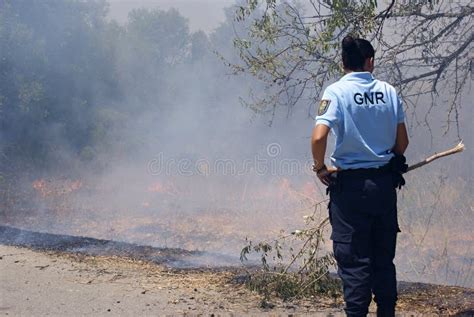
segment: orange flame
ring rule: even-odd
[[[39,179],[32,182],[32,186],[42,197],[57,196],[67,194],[76,191],[82,187],[82,182],[79,180],[70,180],[58,181],[42,179]]]
[[[172,195],[176,195],[178,194],[178,190],[176,188],[172,183],[165,184],[158,182],[156,182],[147,187],[147,191],[153,193],[159,193]]]

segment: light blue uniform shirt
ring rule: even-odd
[[[395,144],[397,127],[398,123],[403,123],[405,118],[401,101],[398,96],[394,87],[385,82],[377,80],[368,72],[353,72],[345,75],[340,80],[325,89],[316,119],[316,125],[323,124],[329,127],[336,136],[335,150],[330,157],[333,165],[342,169],[370,168],[379,167],[388,163],[393,156],[392,149]]]

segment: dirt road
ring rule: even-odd
[[[272,309],[261,309],[259,296],[236,284],[231,281],[233,274],[229,272],[191,271],[174,272],[155,265],[112,257],[71,256],[62,254],[46,253],[8,246],[0,246],[0,314],[12,316],[76,316],[83,315],[108,316],[205,314],[226,315],[258,314],[285,315],[298,313],[315,315],[317,310],[308,303],[299,307],[293,305],[275,302],[276,306]],[[328,311],[337,313],[341,310],[336,308]],[[320,316],[327,316],[327,311]]]
[[[106,316],[207,315],[223,316],[258,315],[284,316],[295,315],[328,316],[343,316],[340,301],[336,304],[330,300],[316,299],[287,303],[274,299],[269,307],[261,308],[261,297],[234,281],[235,272],[204,270],[172,270],[158,265],[116,257],[100,257],[49,252],[32,251],[31,249],[0,245],[0,315],[17,316],[76,316],[83,315]],[[454,288],[443,288],[443,294],[434,295],[427,290],[413,289],[406,287],[399,304],[400,310],[406,312],[396,316],[421,316],[420,313],[454,314],[462,310],[466,312],[461,316],[469,316],[469,308],[473,301],[473,291]]]

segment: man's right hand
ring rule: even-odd
[[[329,167],[329,168],[324,165],[323,167],[318,170],[315,169],[315,166],[313,166],[313,171],[315,171],[319,179],[325,186],[329,186],[330,182],[330,175],[335,172],[339,170],[338,169],[334,167]]]

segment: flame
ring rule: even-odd
[[[32,185],[34,189],[38,192],[44,197],[48,195],[48,191],[47,189],[46,182],[44,179],[41,179],[33,181]]]
[[[163,184],[159,183],[160,182],[155,182],[155,183],[149,186],[147,190],[149,191],[147,192],[163,193],[165,190]]]
[[[43,198],[48,197],[54,196],[58,196],[71,193],[81,188],[83,183],[79,180],[53,180],[39,179],[32,182],[32,186]]]
[[[154,183],[149,186],[148,185],[147,191],[153,193],[159,193],[171,195],[177,195],[178,191],[176,187],[173,183],[164,184],[159,182],[154,182]]]

